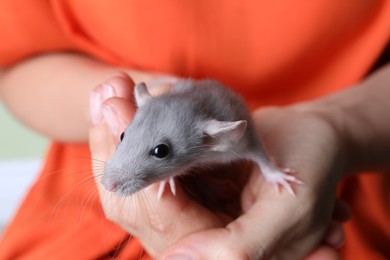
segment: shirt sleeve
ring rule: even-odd
[[[10,66],[24,59],[44,52],[69,50],[73,48],[72,44],[66,38],[56,18],[49,0],[38,0],[34,1],[26,0],[2,0],[0,3],[0,68]]]

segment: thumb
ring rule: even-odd
[[[308,254],[311,248],[315,247],[318,242],[320,236],[321,230],[313,230],[309,235],[302,237],[299,235],[307,229],[307,223],[300,222],[302,217],[294,202],[295,198],[286,193],[282,193],[279,197],[269,197],[265,200],[259,199],[251,208],[238,218],[223,228],[216,228],[194,233],[179,241],[164,252],[160,259],[180,259],[179,256],[183,259],[267,259],[276,254],[290,259],[299,259]],[[288,215],[285,211],[287,207]],[[283,201],[282,206],[280,201]]]
[[[276,234],[280,233],[280,229],[269,227],[272,222],[258,214],[256,215],[251,212],[247,212],[239,218],[232,222],[224,228],[219,228],[211,229],[195,233],[181,240],[164,252],[160,259],[250,259],[263,259],[272,252],[277,240]],[[267,223],[268,227],[261,223]],[[260,219],[262,220],[260,224]]]
[[[252,259],[245,251],[231,245],[231,234],[228,229],[222,228],[218,229],[211,229],[193,234],[181,240],[166,250],[158,259],[164,260],[187,259],[187,260],[194,259],[224,259],[228,260],[233,259]]]

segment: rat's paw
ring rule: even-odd
[[[296,172],[295,170],[287,168],[283,168],[285,169],[277,169],[270,171],[263,171],[264,176],[268,182],[273,184],[276,191],[280,193],[279,186],[279,185],[283,186],[291,195],[295,196],[295,193],[291,186],[291,183],[302,185],[304,184],[303,182],[294,176],[288,174],[295,174]]]
[[[160,185],[157,193],[157,197],[158,201],[160,201],[165,189],[165,187],[168,181],[171,192],[175,197],[176,193],[176,188],[175,184],[174,177],[170,177],[168,180],[164,180],[160,182]]]

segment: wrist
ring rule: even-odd
[[[388,84],[390,80],[390,65],[371,75],[366,79],[357,85],[321,99],[296,106],[300,110],[307,111],[314,113],[322,117],[332,125],[338,134],[343,147],[343,152],[346,159],[346,169],[350,172],[375,171],[390,170],[390,162],[388,159],[390,155],[390,126],[389,122],[390,108],[388,98],[390,91]]]
[[[343,108],[333,103],[333,100],[323,99],[297,104],[289,108],[296,112],[302,113],[307,117],[313,117],[320,121],[327,126],[333,137],[334,141],[335,150],[334,160],[335,160],[334,164],[337,165],[338,170],[334,172],[339,172],[338,178],[341,179],[347,175],[352,169],[351,155],[349,151],[352,149],[353,145],[348,137],[348,133],[346,125],[346,114]]]

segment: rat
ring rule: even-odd
[[[274,185],[276,190],[279,190],[279,185],[283,186],[290,194],[295,195],[290,183],[303,184],[299,179],[291,175],[296,171],[286,168],[279,168],[269,159],[257,134],[248,109],[242,97],[215,80],[196,80],[187,79],[177,81],[168,91],[158,96],[152,96],[149,92],[145,83],[138,83],[133,90],[137,109],[133,120],[121,135],[119,143],[111,159],[107,162],[102,180],[103,186],[108,190],[123,196],[128,196],[154,183],[159,182],[158,199],[162,197],[166,184],[169,184],[172,193],[176,195],[175,177],[184,174],[193,167],[201,165],[217,163],[226,163],[238,160],[250,160],[257,164],[266,180]]]

